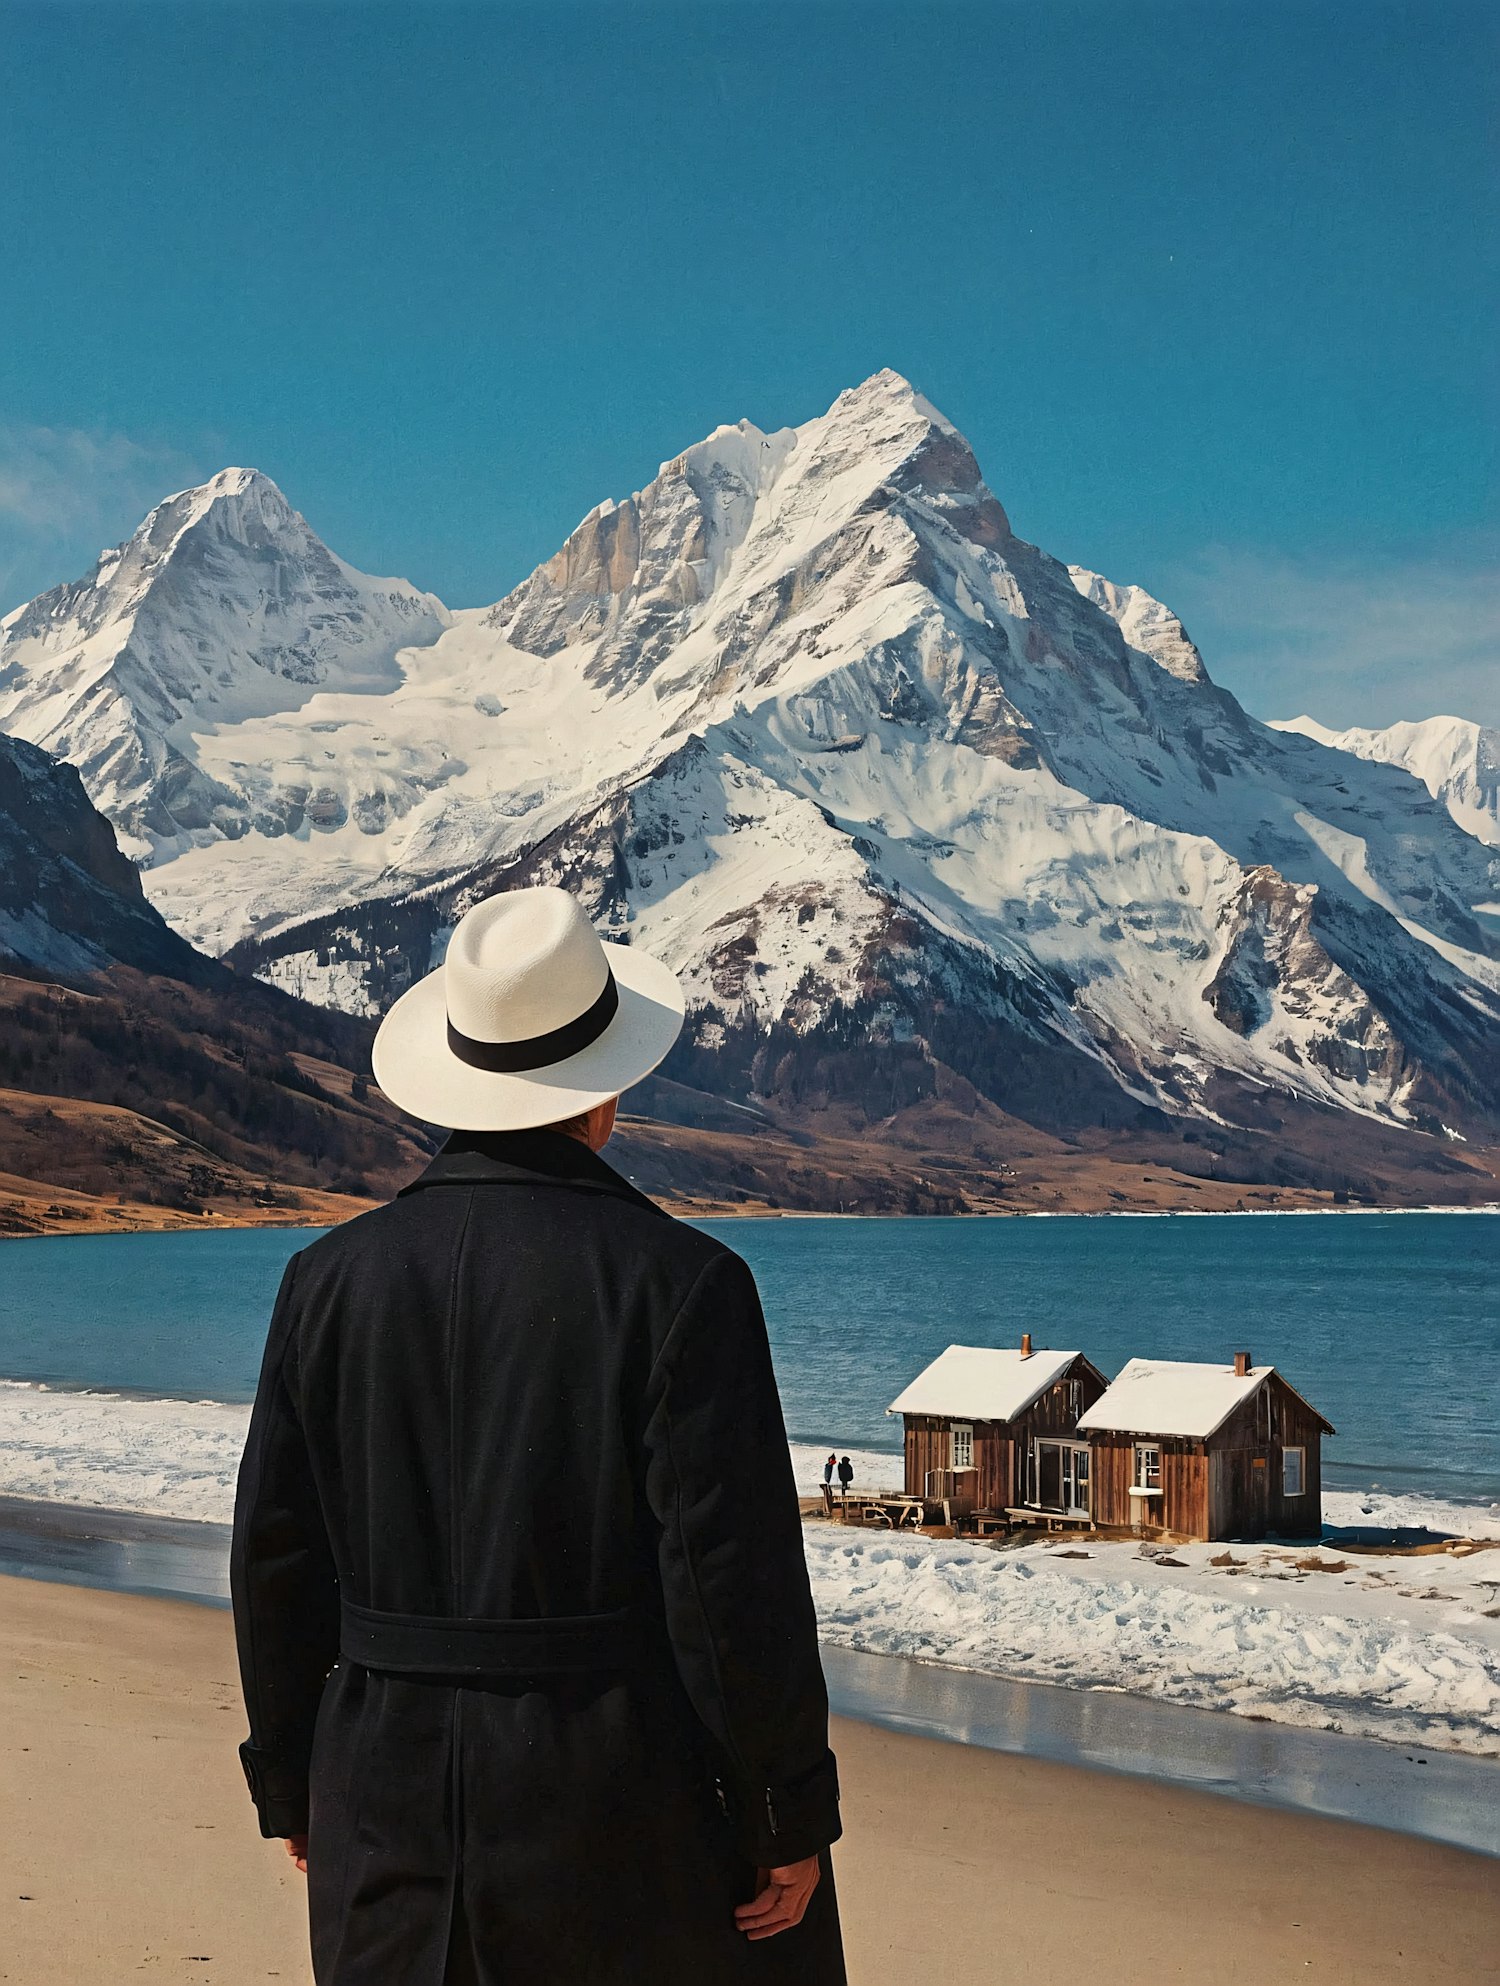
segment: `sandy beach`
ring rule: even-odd
[[[1395,1980],[1500,1980],[1500,1865],[1491,1859],[1360,1826],[1251,1807],[1165,1786],[840,1722],[834,1735],[842,1766],[846,1838],[837,1851],[853,1986],[976,1986],[1066,1976],[1083,1963],[1117,1982],[1326,1982],[1326,1986],[1379,1986]],[[242,1726],[229,1618],[220,1610],[34,1581],[0,1578],[0,1822],[9,1846],[0,1905],[0,1979],[8,1986],[107,1986],[144,1975],[221,1986],[308,1980],[301,1881],[278,1846],[258,1839],[234,1754]]]

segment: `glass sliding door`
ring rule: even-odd
[[[1074,1515],[1088,1515],[1091,1510],[1090,1473],[1090,1451],[1087,1444],[1056,1440],[1038,1440],[1033,1443],[1028,1472],[1028,1501],[1033,1507]]]
[[[1068,1444],[1064,1446],[1063,1473],[1064,1507],[1073,1514],[1088,1514],[1090,1510],[1090,1449],[1084,1444]]]

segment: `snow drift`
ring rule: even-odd
[[[822,1638],[841,1645],[1078,1687],[1122,1689],[1289,1723],[1500,1756],[1500,1549],[1463,1558],[1340,1557],[1335,1547],[1183,1546],[1143,1553],[1131,1544],[1071,1540],[1013,1550],[856,1530],[814,1522],[805,1537]],[[247,1406],[57,1391],[19,1382],[0,1382],[0,1494],[228,1524],[249,1413]],[[1500,1534],[1500,1509],[1334,1493],[1324,1497],[1329,1521],[1430,1524],[1478,1536]],[[901,1480],[901,1457],[854,1450],[857,1486],[874,1489]],[[799,1485],[810,1492],[820,1480],[825,1450],[802,1443],[792,1450]]]

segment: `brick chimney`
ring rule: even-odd
[[[1033,1346],[1031,1334],[1027,1332],[1022,1334],[1020,1349],[1020,1357],[1025,1360],[1033,1356]]]
[[[1243,1378],[1250,1375],[1252,1362],[1250,1351],[1237,1351],[1234,1356],[1234,1371],[1236,1377]]]

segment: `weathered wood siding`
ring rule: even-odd
[[[1139,1527],[1146,1534],[1160,1533],[1183,1537],[1204,1537],[1208,1505],[1209,1463],[1202,1443],[1178,1438],[1160,1438],[1162,1495],[1151,1498],[1132,1498],[1129,1493],[1135,1477],[1135,1448],[1138,1440],[1158,1440],[1150,1436],[1101,1432],[1091,1436],[1092,1513],[1097,1524],[1111,1528]]]
[[[951,1442],[948,1430],[949,1423],[934,1416],[906,1414],[904,1418],[905,1428],[905,1492],[911,1495],[923,1495],[927,1471],[947,1469],[951,1462]]]
[[[1003,1422],[975,1422],[974,1427],[974,1449],[977,1474],[975,1508],[988,1510],[1003,1508],[1008,1500],[1010,1482],[1013,1470],[1011,1424]]]
[[[1092,1437],[1093,1512],[1096,1524],[1140,1528],[1144,1533],[1207,1541],[1259,1538],[1273,1532],[1292,1537],[1317,1535],[1321,1527],[1320,1421],[1276,1374],[1206,1442],[1154,1436],[1146,1429],[1133,1434],[1097,1433]],[[1131,1498],[1135,1445],[1155,1439],[1162,1452],[1162,1497],[1149,1499]],[[1305,1449],[1305,1491],[1297,1497],[1283,1495],[1283,1448],[1298,1445]]]
[[[1100,1397],[1105,1388],[1103,1377],[1083,1359],[1074,1361],[1068,1372],[1010,1424],[1018,1440],[1026,1441],[1035,1436],[1070,1439],[1076,1437],[1078,1417]]]
[[[1000,1510],[1020,1503],[1025,1495],[1027,1458],[1034,1436],[1073,1438],[1078,1416],[1097,1400],[1107,1385],[1105,1378],[1081,1355],[1061,1378],[1020,1415],[1010,1422],[972,1419],[977,1508]],[[923,1495],[928,1472],[951,1469],[951,1420],[967,1418],[907,1414],[905,1420],[905,1488],[908,1494]]]
[[[1321,1532],[1321,1422],[1290,1388],[1275,1374],[1256,1395],[1237,1411],[1209,1442],[1211,1469],[1207,1537],[1215,1539],[1258,1538],[1272,1533],[1290,1537],[1315,1537]],[[1304,1492],[1288,1497],[1283,1490],[1283,1460],[1285,1447],[1304,1448]]]
[[[949,1472],[952,1467],[951,1421],[946,1417],[905,1415],[905,1491],[912,1495],[925,1495],[929,1472]],[[974,1483],[973,1488],[975,1508],[1000,1507],[992,1501],[998,1487],[1009,1480],[1011,1443],[1008,1424],[975,1420],[970,1423],[973,1429]]]

